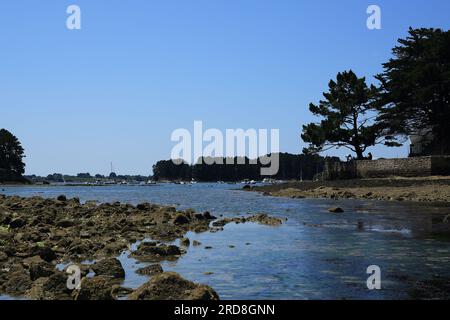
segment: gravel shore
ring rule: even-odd
[[[435,203],[450,203],[450,177],[403,178],[395,177],[383,179],[369,179],[326,181],[319,181],[291,182],[271,185],[246,188],[245,190],[261,192],[265,195],[270,196],[297,198],[320,198],[343,199],[341,198],[354,199],[388,200],[397,201],[409,201]]]

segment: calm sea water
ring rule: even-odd
[[[120,201],[135,204],[146,201],[166,205],[174,205],[181,209],[193,208],[198,211],[209,211],[214,215],[234,216],[258,213],[264,213],[289,219],[282,227],[271,227],[252,224],[227,225],[224,231],[216,233],[188,234],[189,239],[201,241],[202,246],[189,248],[187,254],[175,262],[165,262],[162,267],[167,271],[176,271],[189,280],[210,285],[217,291],[222,299],[407,299],[409,290],[415,281],[437,275],[450,276],[450,247],[448,242],[433,239],[430,234],[436,222],[450,212],[450,208],[435,208],[419,204],[349,200],[324,200],[292,199],[265,197],[260,194],[235,190],[241,185],[207,184],[185,185],[163,184],[149,187],[129,186],[89,187],[46,186],[0,187],[0,192],[7,195],[54,197],[63,194],[69,197],[79,197],[82,201],[95,200],[102,202]],[[125,286],[137,287],[149,279],[135,273],[136,269],[145,266],[128,257],[125,251],[120,257],[126,271]],[[367,266],[378,265],[382,273],[382,289],[373,291],[367,289]],[[342,214],[330,214],[327,209],[332,206],[340,206],[346,211]],[[208,251],[204,246],[212,246]]]

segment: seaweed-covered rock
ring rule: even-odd
[[[114,299],[123,298],[127,297],[127,296],[133,292],[133,289],[120,286],[121,285],[114,285],[111,292]]]
[[[61,195],[57,197],[57,200],[60,201],[64,202],[67,201],[67,197],[65,195]]]
[[[75,295],[78,299],[99,299],[112,298],[107,289],[101,294],[90,292],[90,288],[118,285],[116,280],[124,277],[123,267],[113,258],[128,248],[130,244],[150,238],[159,242],[142,244],[132,255],[141,261],[157,262],[177,259],[185,251],[176,246],[164,244],[183,238],[188,231],[202,232],[210,229],[209,223],[214,218],[208,213],[197,214],[193,210],[177,211],[175,207],[160,206],[146,203],[135,206],[118,202],[100,204],[93,201],[81,204],[79,199],[70,199],[63,197],[48,199],[38,197],[0,196],[0,294],[21,295],[28,291],[27,296],[33,299],[49,299],[70,298],[73,292],[67,292],[67,274],[56,270],[55,266],[57,262],[67,261],[78,264],[82,261],[92,260],[100,261],[92,266],[81,268],[81,276],[86,277],[90,270],[96,269],[96,280],[84,280],[88,286]],[[159,268],[142,271],[148,273],[162,273]]]
[[[193,246],[197,246],[195,247],[200,246],[203,244],[199,241],[195,240],[193,242]]]
[[[127,297],[131,300],[219,300],[219,297],[213,289],[205,285],[196,284],[190,281],[183,279],[179,274],[172,272],[165,272],[167,273],[162,273],[155,276],[148,282],[136,290]]]
[[[44,246],[45,247],[40,247],[36,248],[36,250],[38,254],[44,261],[49,262],[56,260],[57,257],[56,254],[51,248]]]
[[[190,242],[189,238],[182,238],[180,241],[180,245],[185,247],[189,247],[190,246]]]
[[[96,275],[101,276],[109,277],[118,279],[122,279],[125,278],[125,272],[120,261],[118,259],[114,258],[107,258],[97,262],[92,266],[92,270],[94,271]]]
[[[8,255],[6,253],[2,252],[0,252],[0,262],[6,261],[8,259]]]
[[[57,227],[66,228],[68,228],[74,226],[75,224],[74,220],[68,219],[65,219],[58,221],[56,224]]]
[[[221,227],[225,226],[225,225],[233,222],[237,224],[241,223],[252,222],[264,225],[274,226],[278,226],[282,224],[282,220],[279,218],[270,216],[266,214],[258,214],[246,217],[224,218],[220,220],[213,222],[213,226],[216,227]]]
[[[58,271],[47,277],[42,277],[33,282],[31,289],[26,294],[28,298],[35,300],[72,300],[71,294],[72,292],[67,286],[67,275],[62,272]]]
[[[174,220],[174,224],[179,225],[188,224],[190,221],[188,217],[186,215],[182,214],[178,214],[175,218]]]
[[[151,204],[146,202],[145,203],[141,203],[136,206],[137,209],[143,211],[152,209],[151,208]]]
[[[137,274],[151,276],[155,275],[163,272],[163,268],[158,264],[154,264],[138,269],[136,272]]]
[[[137,250],[132,253],[131,256],[139,260],[144,261],[151,261],[170,260],[175,259],[183,253],[180,248],[174,245],[166,245],[158,243],[152,242],[143,242],[138,246]]]
[[[24,269],[20,269],[6,274],[6,280],[1,287],[1,291],[9,295],[13,296],[17,296],[24,295],[32,286],[32,281],[29,272]]]
[[[12,229],[16,229],[21,228],[26,225],[26,221],[24,219],[20,218],[15,218],[14,220],[13,218],[9,224],[9,227]]]
[[[27,261],[24,263],[27,264],[31,280],[34,281],[42,277],[48,277],[55,273],[56,270],[54,265],[43,260],[38,256],[31,258]]]
[[[73,296],[74,300],[114,300],[114,297],[112,291],[114,283],[112,283],[110,278],[102,276],[98,276],[91,278],[83,278],[80,285],[80,290],[75,290]]]
[[[247,218],[247,221],[254,222],[265,225],[274,226],[278,226],[282,224],[282,220],[278,218],[269,216],[270,215],[264,214],[258,214]]]

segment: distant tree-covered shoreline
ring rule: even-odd
[[[194,165],[184,163],[176,165],[172,160],[162,160],[157,162],[153,167],[154,179],[174,181],[181,180],[186,181],[195,180],[201,182],[212,182],[221,181],[232,182],[244,180],[261,180],[265,178],[270,178],[280,180],[312,180],[315,175],[322,172],[326,160],[339,160],[339,157],[327,158],[317,155],[297,155],[286,153],[279,153],[279,170],[277,174],[273,176],[265,176],[261,175],[261,168],[264,167],[259,160],[255,163],[251,163],[250,159],[244,157],[245,164],[239,164],[237,157],[233,158],[233,164],[227,164],[226,158],[213,164],[208,164],[204,161],[198,162]]]

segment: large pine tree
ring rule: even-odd
[[[429,154],[450,154],[450,31],[445,32],[439,29],[410,29],[408,38],[398,40],[399,44],[393,50],[394,57],[384,64],[384,72],[375,77],[381,82],[382,92],[380,102],[381,106],[378,120],[380,124],[386,128],[386,134],[393,135],[407,136],[411,134],[428,135],[432,132],[433,140],[429,146]]]
[[[25,165],[23,161],[24,156],[24,150],[19,141],[12,133],[5,129],[0,129],[0,169],[4,169],[20,175],[22,175],[25,171]]]
[[[367,148],[383,141],[380,137],[380,129],[378,125],[373,122],[376,109],[373,103],[376,99],[379,90],[374,85],[368,86],[364,78],[358,78],[352,70],[338,73],[336,81],[332,80],[329,83],[329,91],[323,94],[325,100],[320,101],[318,105],[310,104],[309,110],[315,115],[323,118],[320,123],[313,123],[303,126],[303,131],[302,138],[305,142],[309,143],[309,147],[304,150],[305,153],[315,153],[328,150],[327,149],[344,147],[354,152],[358,159],[363,159]]]

